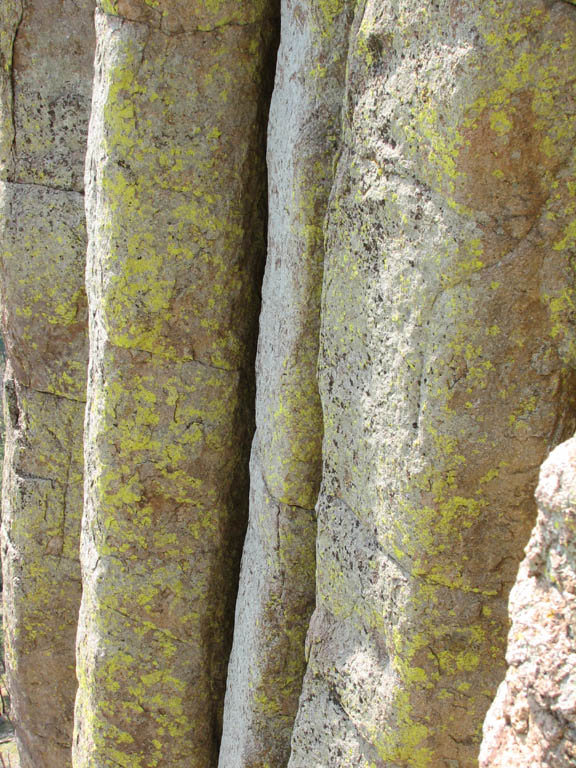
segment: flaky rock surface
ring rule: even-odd
[[[486,718],[480,760],[480,768],[567,768],[576,762],[576,437],[555,449],[542,467],[536,496],[539,509],[537,520],[513,589],[510,595],[509,609],[512,625],[508,639],[507,659],[508,671]]]
[[[98,0],[94,82],[92,0],[0,0],[0,306],[9,363],[5,389],[7,432],[2,529],[7,655],[23,768],[66,768],[86,768],[477,768],[482,721],[505,674],[508,596],[537,514],[533,491],[543,458],[576,429],[576,122],[576,9],[573,0],[441,0]],[[512,596],[518,622],[533,622],[525,638],[512,634],[510,668],[488,727],[482,760],[576,764],[572,750],[572,659],[565,623],[572,620],[568,533],[541,529],[522,581],[545,599],[542,608],[519,586]],[[570,528],[565,491],[552,490],[555,465],[564,479],[573,471],[561,452],[543,474],[542,515]],[[555,666],[550,641],[560,649],[561,666]],[[535,616],[547,632],[533,634]]]

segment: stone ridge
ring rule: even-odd
[[[309,659],[293,737],[289,767],[476,766],[482,720],[503,674],[507,629],[506,599],[536,512],[532,498],[538,468],[551,446],[574,431],[573,321],[567,309],[573,306],[574,126],[572,108],[575,79],[576,20],[571,6],[531,0],[520,6],[506,1],[423,4],[414,0],[387,3],[371,0],[357,5],[347,64],[343,140],[325,224],[326,247],[319,371],[324,420],[323,477],[318,506],[316,608],[308,633]]]
[[[167,35],[153,26],[97,11],[96,69],[86,171],[86,206],[88,227],[87,286],[90,311],[90,363],[85,441],[86,491],[82,544],[83,592],[78,635],[76,726],[73,761],[76,768],[115,764],[130,768],[161,765],[173,768],[197,768],[216,764],[242,541],[246,525],[248,454],[253,427],[253,372],[259,289],[265,249],[265,123],[267,108],[267,71],[274,34],[273,2],[256,25],[224,25],[216,32]],[[169,16],[177,6],[168,2],[154,5]]]
[[[245,544],[236,613],[235,638],[228,674],[223,736],[219,767],[286,765],[290,751],[290,740],[305,668],[304,639],[315,596],[315,505],[321,478],[322,417],[316,375],[324,253],[322,223],[326,209],[338,139],[350,4],[343,4],[336,15],[327,19],[316,2],[282,3],[282,32],[268,130],[268,248],[256,366],[256,432],[252,447],[250,520]]]

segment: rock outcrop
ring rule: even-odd
[[[274,2],[229,3],[103,2],[96,17],[97,47],[86,178],[88,236],[87,284],[90,313],[90,362],[85,442],[86,493],[82,548],[83,592],[78,639],[78,690],[74,760],[76,768],[109,764],[198,768],[215,764],[220,737],[223,700],[242,542],[246,526],[248,454],[253,428],[253,372],[260,283],[265,251],[265,138]]]
[[[76,626],[81,593],[79,543],[82,508],[82,443],[87,355],[87,323],[84,275],[86,241],[83,190],[84,159],[91,95],[93,58],[93,5],[87,0],[58,2],[59,23],[54,24],[54,4],[45,0],[3,0],[0,9],[0,288],[3,334],[10,363],[5,383],[6,435],[3,499],[2,554],[3,561],[5,649],[12,707],[23,768],[60,768],[69,765],[76,680],[74,670]]]
[[[268,133],[269,212],[267,256],[257,362],[256,432],[252,449],[250,521],[245,546],[236,615],[234,646],[229,668],[224,732],[220,755],[220,768],[285,765],[289,756],[291,734],[305,667],[304,640],[315,597],[315,506],[321,478],[322,420],[316,373],[324,251],[323,226],[338,140],[351,3],[345,3],[330,12],[315,2],[287,2],[282,4],[282,31]]]
[[[541,462],[576,429],[575,162],[576,8],[563,0],[441,0],[54,0],[0,0],[0,300],[8,359],[2,537],[8,669],[23,767],[129,768],[469,768],[477,765],[482,722],[506,671],[507,601],[537,513],[533,495]],[[572,651],[565,624],[571,620],[570,505],[571,442],[544,470],[539,524],[512,600],[511,668],[488,721],[482,766],[573,764]],[[549,632],[519,636],[518,627],[537,621]]]
[[[576,643],[574,637],[576,618],[576,437],[556,448],[542,468],[537,494],[539,510],[537,521],[514,587],[511,593],[509,606],[512,623],[507,649],[508,673],[486,718],[480,761],[480,768],[568,768],[576,763]]]
[[[326,251],[319,374],[324,418],[323,479],[318,505],[317,604],[308,635],[309,661],[293,737],[289,767],[476,766],[482,720],[503,674],[507,630],[506,599],[536,514],[532,498],[538,469],[550,446],[574,430],[573,376],[563,359],[569,340],[558,324],[570,319],[561,309],[574,289],[568,253],[573,246],[574,123],[571,108],[575,76],[576,20],[572,6],[531,0],[520,7],[506,2],[425,4],[411,0],[391,4],[371,0],[357,6],[348,55],[343,141],[326,223]]]

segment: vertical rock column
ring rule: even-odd
[[[304,640],[315,597],[315,512],[321,472],[322,417],[316,376],[323,263],[323,224],[339,133],[350,2],[325,8],[320,2],[286,2],[282,5],[282,33],[268,133],[269,209],[268,251],[264,283],[257,364],[256,434],[252,449],[250,521],[245,545],[236,617],[234,646],[229,669],[220,768],[287,765],[290,739],[305,667]]]
[[[265,130],[277,20],[269,1],[187,2],[103,2],[97,16],[97,57],[87,171],[87,212],[89,235],[87,282],[91,322],[86,445],[86,495],[82,550],[84,589],[78,643],[79,694],[77,699],[74,762],[76,768],[113,763],[133,767],[208,768],[216,763],[240,556],[247,515],[249,446],[253,430],[253,365],[265,240]]]
[[[539,466],[551,446],[571,433],[574,425],[573,327],[574,279],[569,257],[575,238],[573,87],[576,77],[576,17],[573,5],[529,0],[520,6],[499,0],[487,4],[463,1],[428,4],[410,0],[389,4],[368,0],[358,8],[347,71],[344,146],[338,165],[326,228],[327,245],[319,368],[325,432],[323,480],[318,509],[317,605],[308,636],[310,656],[294,733],[290,768],[391,766],[471,768],[476,765],[482,719],[503,675],[507,618],[506,601],[536,513],[532,498]]]
[[[87,322],[84,286],[85,240],[83,185],[84,157],[90,105],[94,43],[92,3],[64,0],[59,2],[3,0],[0,9],[0,294],[3,332],[9,363],[5,387],[6,425],[6,456],[4,470],[2,544],[6,664],[22,768],[61,768],[70,764],[75,690],[74,651],[80,596],[79,538],[82,509],[82,438],[87,358]]]

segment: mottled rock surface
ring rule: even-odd
[[[471,768],[477,764],[481,722],[504,672],[508,593],[536,514],[533,497],[538,468],[549,449],[573,430],[573,331],[568,328],[575,290],[569,257],[575,239],[573,86],[576,76],[576,18],[572,5],[531,0],[520,5],[505,2],[385,3],[369,0],[356,8],[347,69],[343,150],[339,158],[326,226],[326,251],[319,372],[325,431],[323,481],[318,507],[317,604],[308,635],[309,661],[293,737],[290,768],[317,766]]]
[[[77,675],[73,764],[85,768],[476,768],[484,715],[506,671],[507,598],[537,513],[533,493],[541,461],[576,429],[576,289],[573,262],[576,239],[576,7],[565,0],[442,0],[98,0],[95,80],[93,84],[93,0],[0,0],[0,305],[9,364],[5,387],[7,427],[2,536],[8,666],[23,768],[60,768],[70,764],[71,722]],[[576,765],[571,640],[573,475],[575,450],[572,441],[546,465],[540,490],[541,516],[513,598],[510,669],[487,726],[482,767]],[[270,118],[268,114],[282,6],[282,34]],[[72,654],[82,589],[76,661]],[[81,572],[77,556],[82,505]],[[84,291],[87,212],[88,258]]]
[[[576,438],[557,447],[543,466],[536,496],[539,509],[537,521],[510,597],[509,609],[512,625],[508,640],[507,661],[509,665],[506,677],[486,718],[480,760],[480,768],[568,768],[576,763]]]
[[[90,363],[86,435],[86,496],[82,547],[83,595],[78,642],[79,694],[77,700],[74,763],[77,768],[114,764],[130,767],[205,768],[216,764],[241,549],[247,518],[248,452],[253,430],[253,373],[259,293],[265,246],[265,126],[268,106],[274,3],[264,2],[104,3],[97,15],[96,73],[87,165],[87,216],[89,236],[87,281],[90,310]]]
[[[282,6],[282,31],[268,131],[269,214],[268,245],[257,362],[256,433],[252,449],[250,521],[244,551],[236,617],[234,646],[229,668],[220,768],[286,766],[290,750],[290,739],[305,667],[304,640],[315,597],[315,506],[320,482],[322,421],[316,373],[319,335],[321,289],[324,253],[323,224],[339,133],[350,2],[328,11],[320,2],[284,2]]]
[[[70,399],[28,388],[13,378],[9,368],[5,382],[6,426],[5,470],[3,484],[3,545],[5,657],[11,701],[11,716],[15,723],[22,768],[70,766],[74,700],[77,685],[74,671],[74,648],[81,588],[78,549],[82,503],[82,433],[84,410],[82,404]]]
[[[13,715],[23,768],[60,768],[70,764],[75,689],[74,648],[80,596],[79,538],[82,509],[82,434],[87,353],[87,324],[84,286],[85,240],[83,170],[91,91],[93,52],[93,5],[90,1],[3,0],[0,10],[0,286],[3,334],[10,363],[5,385],[6,455],[4,470],[2,545],[6,656]]]

